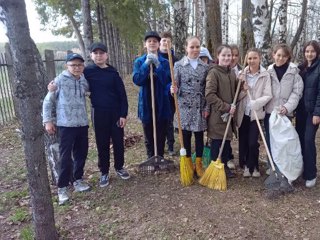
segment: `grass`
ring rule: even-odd
[[[20,233],[20,239],[23,240],[33,240],[34,238],[33,230],[31,226],[27,226],[23,228]]]
[[[21,223],[22,222],[29,221],[31,218],[27,210],[23,208],[17,208],[13,214],[9,217],[9,220],[13,222],[15,224]]]

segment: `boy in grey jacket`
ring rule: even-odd
[[[89,190],[90,186],[82,180],[83,172],[88,152],[88,120],[86,108],[86,101],[85,94],[89,89],[88,83],[83,74],[84,66],[84,60],[81,55],[75,53],[67,54],[66,62],[67,70],[63,71],[54,81],[57,87],[56,92],[48,92],[43,103],[43,123],[47,132],[53,135],[58,129],[59,135],[60,168],[58,182],[58,191],[59,205],[63,204],[70,199],[67,193],[67,188],[69,181],[72,168],[73,168],[73,176],[75,180],[73,184],[76,192],[81,192]]]

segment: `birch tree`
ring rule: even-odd
[[[21,129],[20,131],[24,149],[28,181],[31,200],[34,230],[35,230],[35,239],[44,239],[53,240],[58,239],[57,232],[55,226],[54,214],[48,177],[46,159],[45,161],[43,130],[42,121],[40,114],[42,107],[41,103],[45,93],[47,81],[45,72],[41,57],[32,38],[31,40],[25,2],[21,0],[0,0],[0,19],[6,27],[13,60],[13,67],[15,78],[14,88],[13,91],[18,100],[18,108],[20,119]]]
[[[229,29],[229,0],[222,0],[222,33],[222,43],[227,44],[228,44],[228,40],[229,36],[228,37]]]
[[[271,39],[270,38],[270,16],[268,8],[268,0],[253,0],[252,2],[254,10],[253,11],[253,29],[255,44],[255,46],[261,50],[262,54],[262,63],[264,66],[268,66],[270,64],[271,60],[270,60],[268,52],[270,48]]]
[[[280,1],[279,12],[279,43],[286,43],[287,33],[287,16],[288,0],[282,0]]]
[[[174,40],[174,44],[177,57],[180,58],[185,54],[185,43],[187,36],[187,18],[187,1],[183,0],[180,0],[175,2],[173,6],[174,10],[174,37],[173,35]]]

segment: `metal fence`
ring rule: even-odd
[[[8,66],[5,55],[4,53],[0,53],[0,125],[3,125],[8,122],[12,120],[15,116],[15,112],[13,100],[12,86],[9,77],[8,70]]]

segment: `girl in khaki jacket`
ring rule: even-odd
[[[261,55],[260,50],[253,48],[248,50],[246,59],[248,66],[239,74],[239,79],[245,83],[245,89],[249,89],[251,96],[251,101],[247,94],[242,93],[239,97],[239,101],[237,109],[237,125],[239,128],[239,161],[240,167],[244,168],[243,177],[260,177],[258,160],[259,154],[259,142],[258,144],[259,131],[253,111],[256,111],[259,120],[263,120],[265,116],[265,105],[272,99],[271,82],[269,73],[260,65]]]
[[[218,64],[215,64],[209,71],[206,80],[205,94],[207,105],[210,109],[210,112],[208,122],[208,137],[211,138],[211,159],[216,160],[218,156],[220,146],[221,146],[223,137],[227,124],[227,122],[223,120],[221,116],[226,113],[234,114],[235,110],[235,106],[232,106],[233,99],[235,95],[237,81],[235,73],[230,67],[232,56],[232,52],[230,46],[226,45],[222,45],[216,49],[217,55]],[[227,177],[234,177],[234,175],[227,166],[227,162],[230,154],[230,141],[232,138],[232,130],[235,130],[235,126],[229,128],[227,137],[222,154],[222,161],[225,165],[225,169]]]

